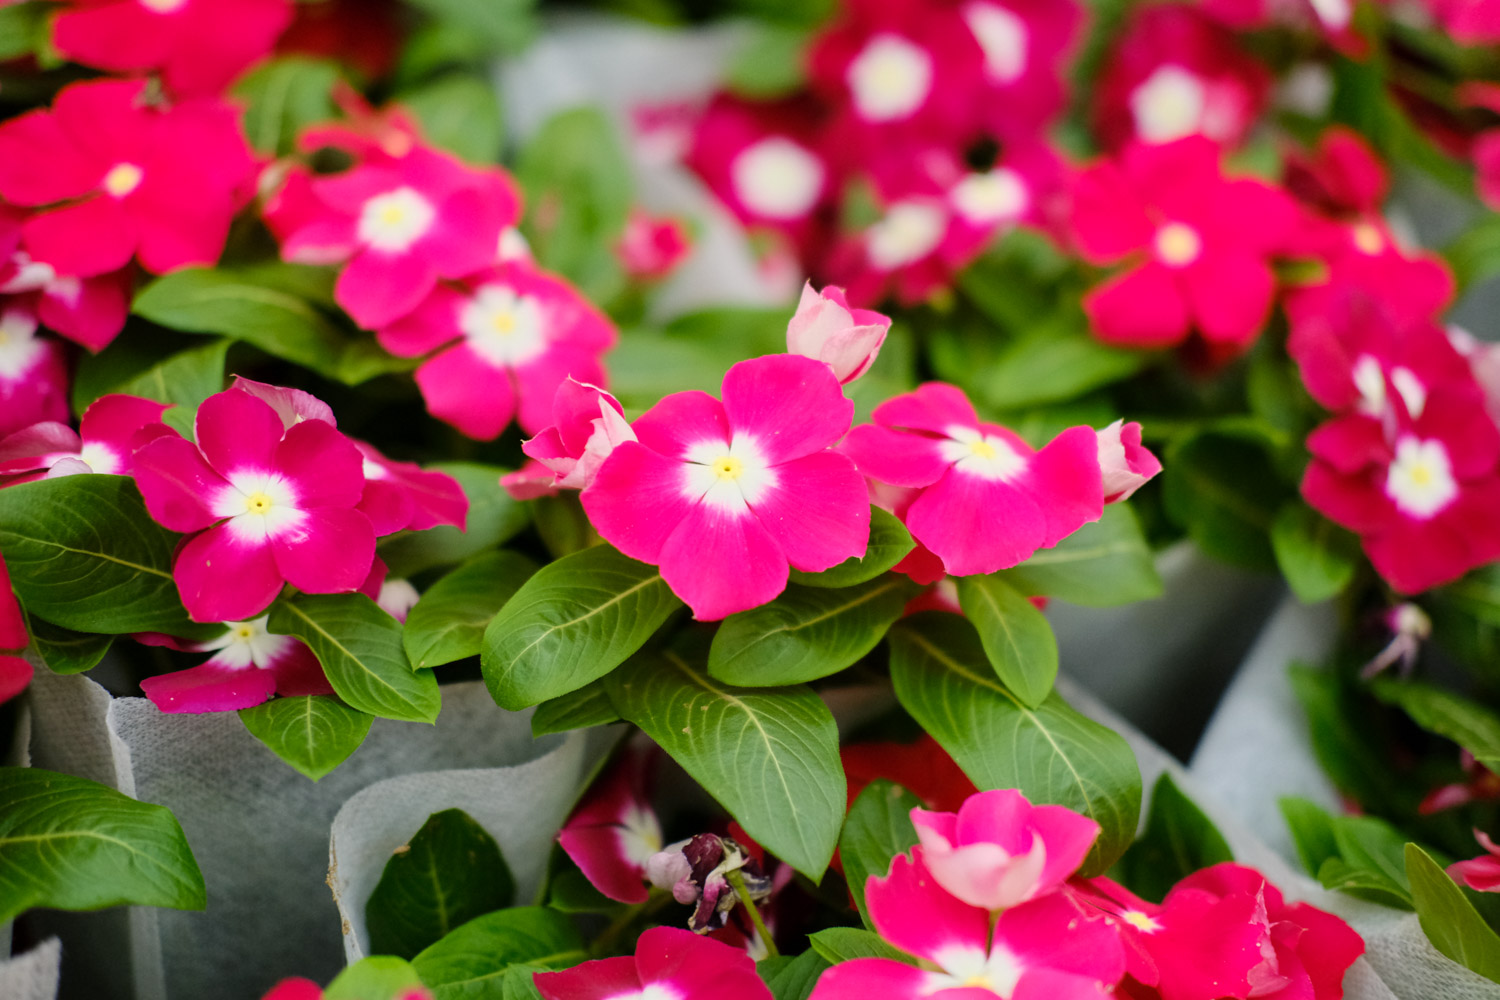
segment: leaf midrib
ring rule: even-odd
[[[11,531],[6,533],[9,537],[57,549],[61,551],[109,561],[145,573],[155,575],[168,580],[173,580],[172,575],[168,572],[145,566],[102,552],[96,552],[72,547],[52,540]]]
[[[570,628],[602,612],[609,607],[661,580],[660,574],[656,573],[627,589],[618,593],[603,603],[595,606],[584,614],[569,621],[550,626],[519,651],[506,665],[507,670],[512,668],[534,647],[558,631]]]

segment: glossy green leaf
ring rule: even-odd
[[[365,596],[357,594],[304,595],[273,605],[268,626],[272,633],[296,636],[306,643],[318,658],[335,692],[352,708],[382,718],[429,723],[436,721],[441,699],[437,684],[430,670],[413,671],[407,659],[402,642],[402,625]]]
[[[94,910],[117,905],[130,904],[201,910],[207,901],[204,881],[177,820],[166,807],[137,801],[93,781],[34,768],[0,768],[0,924],[35,906],[71,910]]]
[[[845,588],[874,579],[900,562],[915,546],[915,542],[903,524],[893,515],[879,507],[872,507],[870,535],[865,556],[861,558],[852,558],[820,573],[805,573],[794,569],[790,570],[790,583],[812,587]]]
[[[479,654],[485,629],[501,608],[536,570],[536,564],[525,556],[509,551],[495,551],[478,556],[434,583],[409,612],[403,631],[405,650],[414,668],[432,667]]]
[[[775,1000],[808,1000],[822,973],[831,967],[830,963],[810,947],[808,950],[786,962],[767,979],[767,985]]]
[[[1288,826],[1304,870],[1314,877],[1325,860],[1339,855],[1338,843],[1333,828],[1333,818],[1317,804],[1299,797],[1284,797],[1278,801],[1279,808]]]
[[[114,635],[78,632],[60,627],[28,614],[27,625],[32,647],[48,669],[54,673],[62,675],[80,673],[91,669],[99,663],[114,641]]]
[[[503,909],[469,921],[417,955],[412,962],[438,1000],[501,1000],[513,996],[514,986],[507,992],[504,973],[518,965],[547,969],[569,968],[588,958],[582,938],[568,916],[551,909],[533,906]]]
[[[1134,892],[1146,899],[1159,902],[1179,880],[1199,870],[1234,858],[1229,846],[1212,822],[1178,787],[1169,774],[1163,772],[1154,787],[1146,830],[1121,858],[1118,879]]]
[[[997,577],[1028,596],[1048,596],[1082,606],[1107,607],[1160,597],[1163,584],[1156,570],[1153,553],[1131,508],[1126,504],[1107,505],[1100,521],[1085,525],[1053,548],[1039,551],[1019,566],[1000,572]]]
[[[893,858],[919,842],[910,817],[911,810],[922,806],[922,801],[900,785],[878,778],[863,789],[849,810],[840,839],[839,850],[849,891],[866,926],[873,930],[865,902],[865,890],[868,878],[888,875]]]
[[[450,72],[417,88],[401,92],[396,99],[418,119],[425,140],[471,163],[489,164],[498,162],[503,138],[502,113],[496,90],[492,82],[477,73],[465,72]]]
[[[994,406],[1015,409],[1074,399],[1088,392],[1136,373],[1152,360],[1152,355],[1144,351],[1126,350],[1107,346],[1090,334],[1082,317],[1062,317],[1032,330],[1007,345],[988,369],[978,379],[982,384],[984,398]]]
[[[500,467],[462,462],[445,463],[439,462],[424,467],[451,476],[459,483],[469,501],[465,530],[446,525],[415,532],[405,532],[381,543],[379,550],[393,577],[408,577],[432,567],[456,564],[492,549],[525,529],[529,521],[526,505],[511,498],[499,485],[499,477],[509,470]]]
[[[515,881],[495,839],[463,810],[454,808],[432,814],[414,836],[387,861],[380,879],[366,903],[366,919],[372,951],[410,959],[472,919],[511,905],[515,894]]]
[[[1401,708],[1418,726],[1451,740],[1468,750],[1485,766],[1500,771],[1500,716],[1485,706],[1453,692],[1423,682],[1382,679],[1372,686],[1374,694],[1384,702]]]
[[[711,675],[736,686],[760,687],[807,682],[845,669],[873,650],[921,588],[902,575],[888,574],[862,584],[838,590],[790,586],[772,602],[725,618],[714,637],[707,666]]]
[[[1455,962],[1492,981],[1500,982],[1500,936],[1486,923],[1458,885],[1423,849],[1414,843],[1407,843],[1404,856],[1406,869],[1421,926],[1436,949]]]
[[[603,679],[592,682],[579,689],[540,703],[532,715],[531,726],[534,737],[586,727],[611,724],[620,721],[620,717],[609,697]]]
[[[980,789],[1017,788],[1032,802],[1064,805],[1097,821],[1103,831],[1080,871],[1087,875],[1101,873],[1117,860],[1134,838],[1141,801],[1141,774],[1127,742],[1114,731],[1073,711],[1054,690],[1037,709],[1030,709],[994,677],[977,634],[967,620],[936,612],[911,617],[891,629],[891,673],[898,699],[919,724],[943,746]]]
[[[411,990],[424,984],[415,969],[404,960],[391,956],[378,955],[365,958],[346,968],[329,985],[322,995],[322,1000],[404,1000]]]
[[[255,151],[265,156],[285,155],[295,151],[298,133],[306,126],[331,120],[338,116],[331,92],[341,76],[335,62],[295,55],[277,57],[262,63],[243,75],[232,88],[232,93],[245,107],[242,123],[246,137]]]
[[[217,340],[205,345],[177,352],[143,367],[137,367],[139,356],[122,356],[115,352],[129,350],[129,345],[111,346],[98,355],[87,356],[80,362],[78,379],[74,386],[75,407],[81,412],[95,399],[108,393],[119,393],[137,396],[174,405],[163,414],[163,421],[189,438],[193,433],[193,418],[199,405],[209,396],[224,389],[226,352],[232,341]]]
[[[1058,670],[1058,649],[1055,636],[1047,620],[1025,595],[993,576],[972,576],[959,579],[958,590],[961,607],[978,632],[985,652],[996,674],[1009,690],[1029,708],[1039,706],[1052,689]]]
[[[809,936],[809,944],[814,952],[832,965],[860,958],[878,958],[891,959],[910,965],[918,965],[916,959],[892,945],[873,932],[857,928],[835,927],[817,932]]]
[[[1323,517],[1298,500],[1283,506],[1272,523],[1271,540],[1277,562],[1289,586],[1303,603],[1313,603],[1331,598],[1342,592],[1352,580],[1360,558],[1359,544],[1356,536]]]
[[[596,546],[552,562],[531,577],[507,603],[486,629],[482,659],[485,681],[497,704],[514,711],[571,692],[608,673],[634,653],[680,604],[654,567],[630,559],[609,546]]]
[[[801,686],[750,691],[725,687],[673,650],[638,655],[605,680],[610,697],[622,717],[640,727],[738,820],[747,833],[770,852],[814,880],[820,879],[836,847],[846,803],[846,785],[838,754],[838,732],[826,704],[810,690]]]
[[[246,729],[286,763],[312,780],[317,781],[340,765],[362,744],[370,729],[373,716],[349,707],[331,695],[278,697],[257,706],[239,710],[239,716]]]

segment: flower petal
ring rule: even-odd
[[[681,458],[693,447],[706,441],[728,445],[730,441],[730,424],[722,404],[707,393],[696,391],[669,394],[649,409],[631,425],[640,443],[661,455],[670,458]]]
[[[232,389],[211,396],[200,405],[195,418],[195,437],[207,463],[221,475],[227,477],[240,470],[270,471],[276,469],[276,452],[284,432],[282,421],[269,404],[245,392]]]
[[[853,459],[860,472],[869,477],[894,486],[911,487],[928,486],[940,479],[952,464],[940,451],[940,439],[920,434],[903,433],[872,424],[863,424],[853,428],[839,450]]]
[[[34,673],[32,665],[26,660],[18,656],[0,655],[0,703],[7,701],[21,693],[28,685]]]
[[[389,254],[367,248],[355,256],[342,271],[335,286],[335,299],[361,327],[373,330],[391,324],[415,308],[433,290],[437,277],[435,270],[427,261],[410,254]]]
[[[136,452],[134,458],[135,478],[152,518],[170,530],[187,533],[204,529],[219,519],[211,508],[212,497],[228,485],[221,475],[209,466],[196,446],[175,435],[156,438]],[[244,615],[221,617],[213,620],[243,620]]]
[[[367,517],[356,510],[336,508],[317,508],[302,511],[304,518],[296,531],[273,535],[269,544],[277,569],[295,587],[309,593],[348,593],[357,590],[369,574],[375,555],[375,534]]]
[[[690,499],[684,489],[684,464],[665,457],[637,442],[625,442],[616,448],[600,468],[594,483],[582,492],[581,500],[591,523],[607,541],[629,557],[650,563],[658,563],[668,539],[689,514],[697,500]]]
[[[988,480],[954,469],[915,499],[907,513],[906,524],[913,535],[942,560],[951,575],[987,574],[1019,564],[1041,547],[1047,535],[1047,516],[1029,492],[1009,483]]]
[[[866,885],[866,901],[871,921],[883,938],[892,944],[918,957],[936,961],[943,952],[953,949],[988,951],[989,915],[987,911],[966,904],[941,888],[921,862],[921,848],[914,848],[911,855],[898,855],[893,861],[890,873],[884,877],[872,876]]]
[[[441,353],[418,368],[414,376],[430,414],[450,424],[472,439],[488,441],[498,437],[510,423],[515,414],[516,398],[510,372],[494,367],[474,353],[466,344],[459,344]]]
[[[346,508],[359,504],[364,488],[363,458],[353,442],[328,423],[317,419],[296,424],[287,430],[275,450],[273,468],[282,473],[295,489],[299,508],[333,507]]]
[[[1185,338],[1189,331],[1189,318],[1186,299],[1171,271],[1162,264],[1150,262],[1116,276],[1097,286],[1085,295],[1083,304],[1098,338],[1106,343],[1145,348],[1171,346]]]
[[[805,572],[820,572],[851,558],[863,558],[868,543],[870,510],[864,480],[846,456],[824,450],[777,466],[778,485],[758,497],[750,508],[793,566]]]
[[[661,575],[676,595],[689,605],[698,621],[713,621],[768,602],[784,591],[789,575],[788,559],[758,519],[747,510],[738,513],[706,500],[693,507],[662,545],[660,556]],[[661,517],[660,511],[647,506],[643,509]]]
[[[916,967],[890,959],[864,958],[841,962],[822,973],[808,1000],[870,1000],[877,997],[886,1000],[918,1000],[934,995],[929,990],[930,974]],[[987,997],[994,997],[990,991],[981,991]]]
[[[261,704],[270,698],[275,689],[275,679],[271,672],[254,667],[236,667],[211,659],[199,666],[143,679],[141,689],[157,708],[166,713],[200,713],[237,710]]]
[[[25,223],[24,230],[26,246],[34,259],[51,265],[59,274],[88,277],[119,270],[130,262],[136,250],[138,235],[135,223],[116,200],[100,195],[37,214]]]
[[[828,448],[836,443],[848,432],[853,414],[853,402],[845,397],[836,377],[826,363],[795,354],[768,355],[739,362],[728,369],[722,384],[723,406],[734,435],[751,434],[773,466]]]
[[[190,538],[183,546],[174,565],[173,573],[181,597],[190,617],[199,622],[245,621],[259,616],[277,596],[284,581],[269,547],[263,543],[247,543],[237,538],[227,524],[221,524]]]

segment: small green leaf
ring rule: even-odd
[[[531,724],[534,737],[586,727],[611,724],[620,721],[620,717],[609,698],[604,682],[600,679],[574,691],[540,703],[533,714]]]
[[[27,624],[32,647],[48,669],[54,673],[62,675],[80,673],[91,669],[98,664],[113,643],[114,635],[78,632],[60,627],[28,614]]]
[[[775,1000],[808,1000],[822,973],[831,967],[830,963],[811,948],[781,966],[766,982]]]
[[[322,994],[322,1000],[403,1000],[410,990],[424,986],[415,969],[404,960],[390,956],[373,956],[361,960],[340,973]]]
[[[1333,826],[1333,818],[1319,806],[1309,800],[1296,797],[1286,797],[1279,800],[1278,804],[1291,833],[1302,865],[1308,874],[1316,876],[1324,861],[1339,856],[1339,849]]]
[[[463,810],[454,808],[432,814],[404,848],[398,848],[386,865],[365,907],[372,951],[410,959],[475,917],[510,906],[515,896],[515,881],[495,839]]]
[[[1147,828],[1121,859],[1119,879],[1134,892],[1146,899],[1159,902],[1176,882],[1194,872],[1221,862],[1233,860],[1233,854],[1225,840],[1210,820],[1177,786],[1168,774],[1163,773],[1154,786]]]
[[[406,652],[414,668],[432,667],[479,654],[485,629],[504,604],[536,570],[536,564],[527,557],[507,550],[482,554],[435,582],[409,612],[403,631]]]
[[[202,910],[207,902],[204,881],[177,820],[166,807],[138,801],[90,780],[34,768],[0,768],[0,924],[35,906],[71,910],[93,910],[127,904]]]
[[[1272,524],[1271,539],[1277,562],[1289,585],[1301,602],[1312,603],[1328,599],[1342,592],[1352,580],[1359,561],[1359,544],[1356,536],[1325,518],[1300,501],[1293,501],[1282,507]]]
[[[872,507],[870,534],[866,554],[861,558],[852,558],[820,573],[805,573],[792,568],[789,583],[812,587],[839,588],[848,587],[874,579],[899,563],[915,546],[915,542],[903,524],[893,515],[879,507]]]
[[[839,850],[849,891],[866,926],[873,930],[865,902],[865,890],[868,878],[888,875],[893,857],[906,851],[919,840],[910,818],[911,809],[923,806],[917,797],[898,784],[878,778],[863,789],[849,810],[840,840]]]
[[[1405,838],[1399,830],[1377,817],[1367,816],[1340,816],[1333,819],[1333,832],[1341,860],[1366,888],[1373,890],[1375,900],[1385,905],[1408,909],[1413,907],[1410,884],[1405,872],[1404,855]],[[1341,888],[1325,881],[1326,888]],[[1320,869],[1318,878],[1323,879],[1324,871]]]
[[[806,72],[802,53],[809,43],[809,33],[803,29],[763,24],[758,26],[746,43],[730,61],[724,83],[730,91],[745,97],[761,100],[770,100],[792,93],[803,84]]]
[[[1500,935],[1490,928],[1461,889],[1423,849],[1414,843],[1407,843],[1404,855],[1406,871],[1421,926],[1436,949],[1455,962],[1492,981],[1500,982]]]
[[[1163,584],[1156,570],[1153,554],[1133,511],[1125,503],[1107,506],[1100,521],[1085,525],[1052,548],[1040,551],[1018,566],[995,575],[1027,596],[1048,596],[1082,606],[1107,607],[1160,597]]]
[[[891,574],[842,590],[788,586],[781,596],[765,605],[727,617],[715,634],[708,659],[709,674],[736,686],[759,687],[806,682],[843,670],[873,650],[921,588],[906,577]]]
[[[305,595],[273,605],[268,628],[272,633],[297,636],[314,651],[336,693],[352,708],[381,718],[430,723],[436,720],[442,699],[431,670],[414,671],[407,660],[402,643],[402,625],[365,596],[357,594]]]
[[[373,716],[348,707],[331,695],[277,697],[258,706],[239,710],[239,716],[246,729],[286,763],[312,780],[317,781],[340,765],[362,744],[371,726]]]
[[[175,353],[142,369],[135,368],[136,358],[116,355],[118,340],[102,353],[86,357],[80,362],[78,379],[74,387],[75,407],[81,412],[93,400],[108,393],[123,393],[174,405],[163,416],[164,422],[190,438],[193,433],[193,418],[199,405],[209,396],[222,390],[225,382],[225,356],[231,341],[221,340]],[[128,350],[126,344],[118,350]]]
[[[984,398],[995,406],[1017,409],[1075,399],[1088,392],[1136,373],[1153,360],[1149,352],[1114,348],[1103,344],[1090,334],[1081,316],[1071,317],[1064,315],[1032,330],[1009,344],[981,377]]]
[[[399,93],[395,99],[417,117],[424,139],[471,163],[489,164],[498,162],[503,138],[501,109],[495,88],[491,82],[475,73],[450,72],[417,88]]]
[[[333,120],[338,113],[332,99],[332,89],[339,79],[339,69],[335,62],[292,55],[274,58],[253,68],[235,83],[232,92],[245,106],[242,122],[246,137],[255,151],[266,156],[286,155],[295,151],[297,134],[307,125]]]
[[[864,929],[841,927],[834,927],[817,932],[809,936],[809,943],[814,951],[827,962],[834,964],[861,958],[878,958],[891,959],[910,965],[918,965],[916,959],[885,941],[879,935]]]
[[[412,961],[427,986],[435,991],[436,1000],[510,1000],[516,987],[505,982],[507,970],[523,965],[531,968],[550,969],[568,968],[588,958],[583,940],[569,917],[554,910],[536,906],[504,909],[472,919],[417,955]]]
[[[631,559],[608,546],[596,546],[557,560],[533,575],[503,607],[486,629],[482,659],[485,681],[497,704],[515,711],[573,691],[608,673],[634,653],[680,604],[655,568]]]
[[[1500,216],[1486,212],[1476,214],[1477,221],[1446,246],[1442,251],[1453,271],[1454,277],[1461,290],[1475,283],[1484,281],[1500,272]]]
[[[1493,770],[1500,770],[1500,716],[1484,706],[1455,693],[1422,682],[1381,679],[1372,686],[1373,693],[1383,702],[1399,707],[1420,727],[1451,740],[1471,752],[1480,763]]]
[[[958,592],[962,609],[977,630],[987,656],[998,677],[1029,709],[1038,706],[1052,689],[1058,670],[1058,649],[1056,639],[1049,623],[1027,597],[994,576],[972,576],[959,579]]]
[[[411,0],[411,4],[475,41],[489,54],[519,52],[529,43],[537,29],[534,11],[535,0]]]
[[[0,61],[8,61],[28,55],[46,43],[50,29],[51,4],[37,2],[0,6]]]
[[[801,686],[750,691],[723,687],[675,651],[640,654],[606,678],[608,694],[622,717],[640,727],[738,820],[748,834],[773,854],[813,880],[820,879],[836,847],[846,802],[846,783],[838,755],[837,729],[828,707],[810,690]]]

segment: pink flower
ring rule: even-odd
[[[261,1000],[321,1000],[325,993],[314,981],[299,977],[294,977],[280,980]],[[432,1000],[432,994],[423,987],[414,987],[407,989],[403,989],[392,1000]]]
[[[771,992],[755,971],[755,964],[743,951],[679,928],[653,927],[640,934],[634,956],[590,961],[561,972],[536,972],[532,980],[545,1000],[671,1000],[772,1000]]]
[[[153,438],[174,433],[159,418],[168,405],[124,394],[110,394],[96,399],[85,411],[78,434],[60,423],[43,423],[34,425],[0,440],[0,483],[7,485],[32,479],[82,473],[131,475],[133,452]]]
[[[1361,55],[1367,47],[1353,25],[1354,0],[1204,0],[1204,7],[1207,12],[1233,28],[1255,28],[1281,24],[1301,29],[1311,28],[1320,32],[1347,54]]]
[[[1134,492],[1161,471],[1161,462],[1141,444],[1141,428],[1139,423],[1117,420],[1106,428],[1097,432],[1098,454],[1103,480],[1104,503],[1108,504],[1127,500]]]
[[[1448,867],[1447,872],[1455,881],[1476,891],[1493,892],[1500,892],[1500,849],[1491,838],[1479,829],[1474,829],[1473,833],[1482,848],[1488,853],[1472,859],[1456,862]]]
[[[598,533],[627,556],[660,566],[663,578],[700,620],[713,620],[766,603],[784,590],[790,566],[816,573],[864,553],[868,539],[869,507],[863,482],[850,459],[829,449],[847,432],[853,409],[827,365],[797,355],[772,355],[736,363],[722,380],[723,403],[700,391],[669,394],[632,425],[640,440],[620,443],[600,467],[593,484],[581,494],[584,507]]]
[[[1278,190],[1258,180],[1225,178],[1220,170],[1217,147],[1210,141],[1196,136],[1163,145],[1132,145],[1115,160],[1102,161],[1079,174],[1074,191],[1073,231],[1083,257],[1095,264],[1127,263],[1128,268],[1087,293],[1083,304],[1098,337],[1108,343],[1142,347],[1162,347],[1181,343],[1194,329],[1221,351],[1237,352],[1249,346],[1269,316],[1275,285],[1269,259],[1279,253],[1295,218],[1292,203]]]
[[[22,611],[11,587],[10,578],[3,556],[0,554],[0,704],[15,697],[27,687],[33,675],[33,666],[18,654],[30,644]]]
[[[53,42],[59,52],[74,61],[112,72],[158,70],[169,89],[179,95],[216,94],[253,63],[269,55],[276,38],[292,21],[292,3],[288,0],[71,0],[70,7],[56,17]]]
[[[37,320],[30,310],[20,304],[10,304],[0,311],[0,435],[6,435],[41,421],[67,422],[70,414],[67,397],[69,381],[64,352],[58,342],[36,338]]]
[[[285,581],[308,593],[354,592],[367,579],[374,557],[375,534],[368,517],[357,509],[365,489],[360,450],[329,423],[315,418],[286,427],[271,405],[239,386],[210,397],[199,408],[195,423],[196,444],[177,437],[157,437],[135,455],[136,478],[151,516],[170,530],[192,534],[178,552],[173,572],[189,615],[196,621],[243,621],[257,616],[273,601]]]
[[[630,904],[645,902],[649,894],[645,885],[647,861],[663,849],[662,829],[645,793],[649,756],[638,748],[629,749],[593,786],[558,834],[558,843],[598,890],[611,899]]]
[[[269,615],[248,621],[224,622],[225,632],[213,640],[186,644],[150,633],[136,637],[144,642],[192,652],[215,651],[212,657],[196,667],[142,679],[142,691],[161,711],[169,713],[199,713],[236,710],[261,704],[274,694],[284,696],[314,695],[334,693],[317,659],[306,645],[293,637],[271,634],[266,629]]]
[[[994,920],[989,910],[969,905],[946,891],[935,879],[921,846],[895,858],[889,876],[869,878],[865,894],[871,921],[883,939],[924,961],[922,968],[884,957],[841,962],[822,974],[809,1000],[864,1000],[874,997],[902,1000],[935,997],[969,1000],[1047,997],[1051,1000],[1106,1000],[1125,973],[1125,962],[1119,939],[1110,922],[1093,916],[1066,893],[1054,893],[1007,909]]]
[[[416,464],[388,459],[370,444],[355,440],[354,444],[361,454],[365,485],[358,509],[368,517],[378,537],[404,530],[422,531],[440,525],[450,525],[463,530],[469,507],[468,498],[456,480],[444,473],[422,469]]]
[[[809,281],[804,286],[796,312],[787,326],[787,353],[802,355],[827,363],[840,383],[845,385],[864,375],[874,362],[890,328],[891,318],[870,310],[851,309],[841,288],[830,286],[816,293]]]
[[[983,791],[968,798],[956,813],[912,809],[911,818],[922,846],[925,865],[940,886],[969,905],[989,910],[1005,909],[1056,890],[1079,867],[1099,833],[1099,824],[1064,807],[1051,805],[1034,806],[1016,789]]]
[[[1495,0],[1425,0],[1425,4],[1433,16],[1457,42],[1467,45],[1486,44],[1500,41],[1500,3]]]
[[[197,97],[166,107],[147,103],[145,82],[108,79],[71,84],[57,94],[51,110],[35,110],[0,124],[0,196],[16,205],[44,207],[23,224],[25,244],[32,257],[53,267],[58,274],[84,278],[120,270],[135,256],[148,271],[162,273],[186,266],[213,264],[223,250],[231,219],[243,201],[252,175],[252,160],[240,129],[238,112],[228,101]]]
[[[632,207],[623,232],[615,248],[615,252],[628,276],[637,281],[650,282],[661,280],[671,273],[688,255],[691,249],[691,242],[686,228],[680,220],[669,217],[652,217],[638,207]]]
[[[0,203],[0,295],[18,297],[13,300],[30,309],[44,326],[94,351],[98,351],[111,342],[123,326],[128,310],[130,278],[126,270],[83,279],[59,274],[51,265],[33,260],[22,244],[24,225],[28,212]]]
[[[891,485],[921,490],[903,511],[906,526],[952,575],[986,574],[1021,563],[1040,548],[1046,548],[1102,515],[1103,493],[1097,434],[1089,427],[1073,427],[1036,452],[1011,430],[981,422],[961,390],[942,383],[926,383],[917,390],[882,403],[873,412],[874,423],[855,427],[842,448],[865,475]]]
[[[616,398],[598,387],[577,381],[569,377],[558,386],[553,402],[554,424],[545,428],[535,437],[522,443],[522,451],[546,470],[550,488],[585,489],[594,481],[601,465],[621,443],[637,440],[636,434],[624,417],[623,409]]]
[[[520,263],[507,263],[467,276],[460,284],[438,286],[407,315],[379,329],[377,339],[389,352],[406,358],[431,354],[414,375],[429,412],[477,440],[493,440],[516,418],[525,432],[538,434],[552,421],[554,395],[567,378],[602,384],[606,377],[599,357],[616,343],[616,331],[608,319],[564,279]]]
[[[1468,749],[1460,747],[1459,753],[1460,765],[1464,774],[1465,781],[1441,786],[1428,793],[1420,803],[1417,810],[1420,815],[1428,815],[1472,802],[1500,801],[1500,776],[1479,762]]]
[[[955,811],[978,790],[948,754],[930,735],[924,734],[912,743],[879,742],[850,744],[840,747],[840,759],[847,777],[848,803],[850,807],[866,785],[877,779],[886,779],[901,785],[933,809]]]

